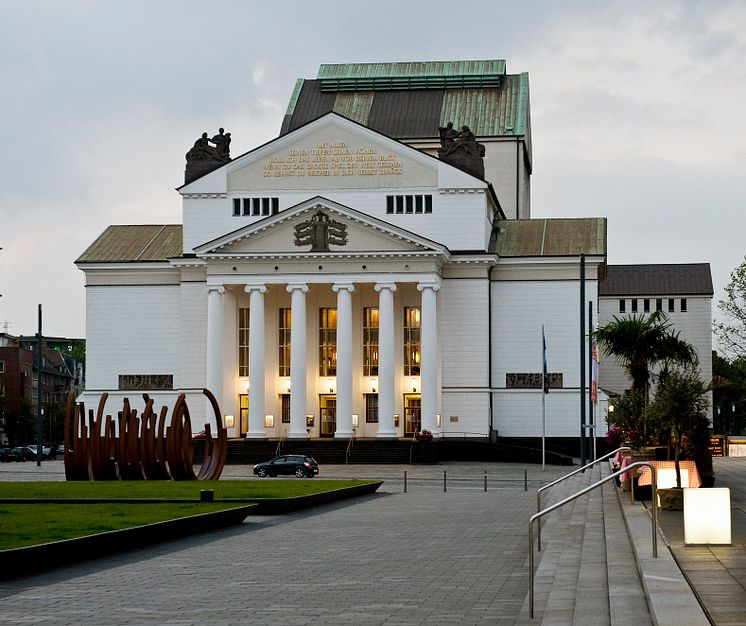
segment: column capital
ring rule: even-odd
[[[305,283],[291,283],[287,285],[286,289],[290,294],[294,291],[299,290],[304,294],[309,291],[309,286]]]
[[[267,288],[265,284],[245,284],[244,289],[245,292],[250,294],[253,290],[263,294],[267,292]]]
[[[390,282],[392,283],[376,283],[374,286],[375,291],[380,292],[385,289],[392,292],[396,291],[397,287],[396,283]]]
[[[427,281],[429,282],[421,282],[417,284],[418,291],[423,291],[426,289],[432,289],[434,292],[439,290],[442,284],[438,281],[431,281],[433,282]]]
[[[332,291],[337,292],[344,290],[349,291],[351,294],[355,289],[354,283],[336,283],[332,285]]]
[[[217,292],[217,293],[222,295],[225,291],[225,287],[222,285],[208,285],[207,287],[208,293],[211,292]]]

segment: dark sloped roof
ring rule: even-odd
[[[182,225],[113,225],[108,227],[88,248],[75,262],[80,263],[125,262],[151,262],[162,261],[182,255]]]
[[[528,74],[505,75],[505,61],[453,61],[455,62],[394,63],[322,65],[317,80],[297,80],[280,133],[285,134],[331,111],[349,118],[391,137],[401,139],[437,139],[437,127],[452,121],[457,127],[466,124],[478,136],[525,136],[528,132]]]
[[[621,296],[714,295],[710,266],[707,262],[697,264],[650,264],[628,265],[608,265],[605,279],[599,283],[599,296]]]
[[[583,218],[535,219],[507,220],[498,223],[501,230],[496,239],[496,253],[501,257],[529,257],[576,256],[581,254],[606,256],[606,218]]]

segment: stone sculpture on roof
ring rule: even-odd
[[[195,141],[194,145],[186,154],[185,183],[188,183],[230,161],[230,154],[229,147],[231,140],[231,133],[225,133],[221,127],[216,135],[209,139],[207,132],[203,132],[200,138]]]
[[[441,147],[438,151],[439,158],[444,161],[468,173],[478,177],[484,180],[484,164],[485,146],[476,141],[476,137],[467,125],[463,125],[460,131],[456,131],[453,127],[453,123],[449,122],[446,127],[439,127],[439,134],[441,142]]]

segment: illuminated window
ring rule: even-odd
[[[337,339],[336,335],[337,327],[337,312],[336,308],[319,308],[319,376],[336,376],[336,359]]]
[[[279,308],[278,339],[279,348],[278,359],[278,376],[290,376],[290,364],[291,316],[291,308]]]
[[[378,394],[370,394],[365,394],[366,418],[366,423],[378,423]]]
[[[248,414],[249,410],[248,403],[248,394],[239,394],[239,414],[240,432],[241,436],[245,436],[248,432]]]
[[[420,351],[421,347],[420,338],[420,307],[404,307],[404,375],[409,375],[416,376],[420,374]]]
[[[249,376],[249,308],[239,308],[238,337],[238,375],[244,377]]]
[[[377,307],[365,307],[363,310],[363,376],[378,376],[379,327],[379,311]]]

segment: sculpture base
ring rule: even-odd
[[[230,158],[223,160],[200,160],[188,162],[185,167],[185,185],[216,169],[230,162]]]
[[[484,158],[476,154],[467,154],[462,148],[448,154],[443,154],[443,150],[439,150],[439,156],[440,160],[480,179],[484,181]]]

